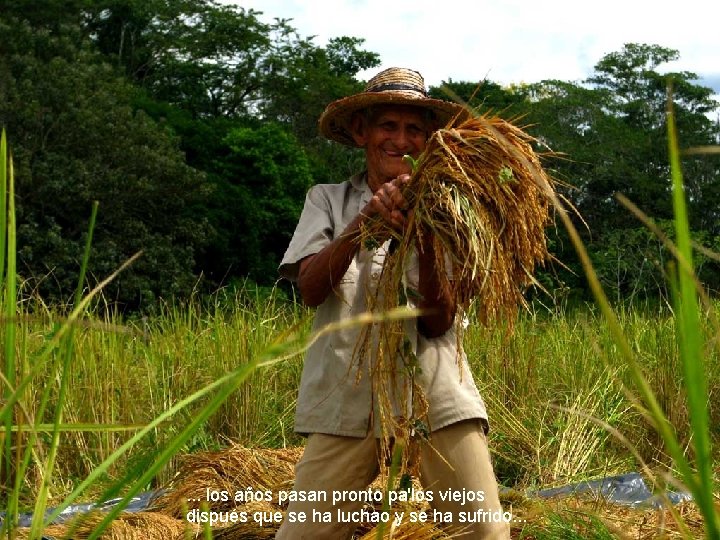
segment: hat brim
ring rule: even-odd
[[[466,108],[456,103],[432,98],[422,98],[415,95],[405,95],[393,92],[364,92],[335,101],[329,104],[319,119],[319,130],[322,135],[327,138],[348,146],[357,147],[351,133],[351,121],[354,113],[375,105],[411,105],[433,111],[437,121],[437,127],[443,127],[455,117],[465,119],[469,114]]]

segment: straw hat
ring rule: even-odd
[[[426,108],[434,113],[440,127],[456,115],[465,116],[466,112],[463,107],[455,103],[428,97],[422,76],[419,72],[405,68],[392,67],[385,70],[374,76],[367,84],[364,92],[337,100],[329,104],[319,119],[319,129],[321,134],[327,138],[349,146],[357,146],[351,135],[350,125],[353,114],[370,106],[384,104],[411,105]]]

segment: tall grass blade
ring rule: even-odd
[[[692,265],[692,248],[689,223],[678,146],[671,87],[668,91],[667,114],[668,144],[672,179],[673,204],[675,217],[676,242],[679,255],[686,262],[677,266],[677,281],[675,300],[679,352],[684,374],[684,385],[687,396],[697,475],[693,495],[704,517],[707,537],[713,539],[719,539],[718,517],[713,502],[712,458],[708,404],[708,386],[704,368],[703,352],[704,342],[701,328],[700,311]]]
[[[2,153],[7,164],[7,193],[6,230],[1,233],[7,236],[7,271],[5,281],[5,345],[4,349],[5,359],[5,375],[7,380],[6,397],[5,401],[9,402],[13,394],[17,379],[15,346],[17,311],[16,298],[17,294],[16,257],[16,221],[14,199],[14,177],[12,157],[7,158],[7,147],[4,146]],[[0,482],[0,486],[8,490],[6,518],[3,522],[3,527],[0,532],[4,529],[12,530],[17,521],[17,516],[19,500],[19,491],[15,488],[21,480],[13,463],[18,463],[19,459],[13,455],[14,451],[19,452],[23,432],[17,432],[15,436],[7,431],[4,437],[3,459],[5,467],[0,472],[4,476],[4,480]],[[15,408],[7,408],[0,415],[7,430],[13,423]]]
[[[7,231],[7,147],[6,134],[3,127],[0,137],[0,289],[4,294],[0,294],[0,301],[8,294],[4,287]],[[11,436],[8,430],[13,423],[11,416],[5,417],[1,417],[6,430],[0,437],[0,494],[4,496],[5,486],[5,479],[10,470],[5,470],[9,465],[9,457],[10,451],[7,445],[11,440]],[[8,385],[3,385],[3,395],[5,399],[12,393],[12,386],[8,381]],[[9,376],[8,366],[5,364],[3,374]],[[0,496],[0,501],[4,498]]]
[[[6,250],[7,230],[7,143],[5,131],[3,127],[0,137],[0,287],[4,281]]]

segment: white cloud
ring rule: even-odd
[[[717,22],[720,18],[720,3],[700,0],[686,0],[672,9],[660,2],[647,0],[607,0],[595,2],[547,0],[543,2],[512,0],[462,0],[458,1],[418,0],[407,2],[380,0],[335,0],[331,3],[278,0],[227,0],[245,7],[263,11],[266,21],[276,17],[294,19],[291,23],[303,36],[317,35],[315,44],[324,45],[329,38],[346,35],[365,38],[365,49],[381,54],[382,67],[397,65],[416,68],[423,73],[428,84],[435,85],[446,79],[476,81],[486,77],[502,84],[537,81],[544,79],[580,80],[590,75],[594,66],[605,54],[620,50],[625,42],[652,43],[680,50],[681,59],[667,69],[692,71],[709,80],[717,81],[720,74],[720,41],[716,38]]]

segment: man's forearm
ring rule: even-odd
[[[417,306],[428,313],[418,318],[418,329],[423,336],[433,338],[443,335],[453,324],[456,312],[456,305],[451,293],[448,281],[440,278],[445,274],[444,259],[438,263],[432,239],[427,234],[423,240],[422,246],[418,244],[419,280],[419,293],[421,298]],[[441,265],[438,269],[437,264]]]
[[[317,253],[304,258],[300,263],[298,278],[298,285],[303,302],[310,307],[316,307],[323,303],[328,296],[341,281],[358,249],[359,244],[360,226],[362,216],[359,215],[351,222],[342,234]]]

